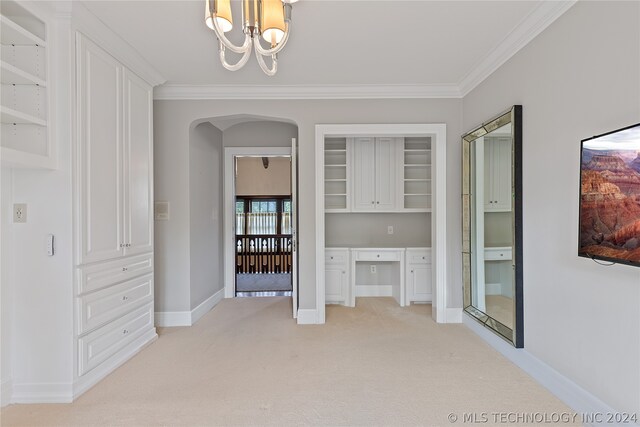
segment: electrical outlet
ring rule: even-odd
[[[376,265],[370,265],[370,268],[371,274],[376,274],[377,272],[377,270]]]
[[[389,227],[388,225],[388,229],[387,231],[389,235],[395,234],[394,233],[394,227],[390,225]]]
[[[23,203],[16,203],[15,205],[14,203],[13,214],[13,222],[16,223],[26,223],[27,221],[27,205]]]

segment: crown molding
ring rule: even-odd
[[[463,98],[493,73],[508,60],[524,47],[558,18],[573,6],[579,0],[565,0],[563,1],[543,1],[512,30],[487,56],[474,66],[470,72],[457,85]]]
[[[154,100],[194,100],[267,99],[271,100],[278,99],[288,100],[295,99],[390,99],[461,98],[457,85],[450,84],[438,85],[272,85],[194,85],[166,84],[154,89]]]
[[[543,1],[516,26],[490,53],[474,66],[470,72],[458,83],[430,85],[412,84],[364,85],[205,85],[167,84],[154,88],[154,100],[250,100],[263,99],[267,100],[316,99],[417,99],[440,98],[463,98],[575,4],[578,0]]]

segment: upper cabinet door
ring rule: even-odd
[[[375,184],[376,180],[375,173],[375,138],[355,138],[353,145],[353,177],[352,181],[353,185],[353,200],[352,211],[370,211],[374,209],[376,204]]]
[[[397,188],[396,164],[397,142],[395,138],[376,138],[375,169],[375,174],[376,200],[375,208],[381,210],[396,210],[397,206],[396,202]]]
[[[125,184],[124,205],[125,227],[124,231],[125,251],[127,255],[153,251],[152,185],[153,181],[152,144],[152,87],[131,72],[125,69],[124,74],[124,111],[125,125],[124,148],[124,178]]]
[[[87,263],[115,258],[123,255],[124,243],[122,239],[124,223],[123,213],[122,150],[123,127],[122,120],[122,66],[110,55],[78,33],[76,42],[77,74],[78,177],[79,204],[80,216],[79,232],[80,248],[78,252],[78,263]]]

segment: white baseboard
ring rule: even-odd
[[[602,414],[622,412],[614,409],[539,359],[532,355],[524,349],[517,349],[482,325],[476,320],[465,314],[463,318],[463,323],[500,353],[519,367],[566,404],[579,414],[592,414],[597,413]]]
[[[201,318],[205,314],[218,304],[224,297],[224,289],[221,289],[204,301],[191,311],[161,312],[155,312],[155,325],[158,327],[170,327],[191,326]]]
[[[72,397],[74,400],[87,391],[146,347],[157,340],[158,336],[154,328],[152,328],[127,347],[128,351],[119,354],[112,358],[107,362],[100,365],[77,379],[73,386],[73,393]]]
[[[181,311],[179,312],[155,312],[155,327],[170,327],[187,326],[191,326],[191,311]]]
[[[212,309],[224,298],[224,294],[225,290],[223,288],[208,298],[191,311],[191,325],[195,324],[200,318]]]
[[[21,384],[13,384],[12,390],[11,403],[27,404],[34,403],[69,403],[73,401],[73,383],[23,383]]]
[[[355,297],[392,297],[392,285],[355,285]]]
[[[445,315],[445,323],[462,323],[462,317],[463,309],[461,308],[446,308]]]
[[[298,309],[297,324],[303,325],[310,324],[319,324],[318,317],[318,313],[316,309]]]
[[[4,380],[0,385],[0,407],[3,407],[11,403],[12,397],[12,384],[11,380]]]

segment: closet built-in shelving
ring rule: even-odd
[[[2,87],[0,105],[2,163],[12,166],[52,168],[55,164],[54,153],[49,136],[48,108],[49,104],[47,84],[48,80],[47,37],[46,24],[36,16],[12,1],[3,1],[0,10],[0,40],[1,44],[0,71]]]
[[[324,160],[325,176],[325,211],[345,211],[349,208],[348,187],[348,163],[347,138],[327,138],[325,141]]]
[[[429,211],[431,207],[432,184],[431,177],[431,142],[429,137],[405,137],[403,144],[403,209],[413,211]]]

